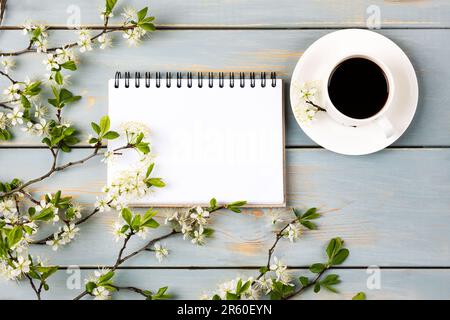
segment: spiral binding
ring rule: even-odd
[[[218,84],[220,88],[224,88],[225,84],[225,73],[223,72],[216,73],[212,72],[208,72],[206,83],[209,88],[213,88],[215,84],[214,82],[215,74],[218,79]],[[138,89],[141,85],[141,80],[144,79],[144,84],[146,88],[150,88],[152,77],[152,73],[148,72],[144,72],[144,77],[141,79],[141,72],[135,72],[134,77],[134,86]],[[185,76],[187,87],[192,89],[193,85],[193,79],[194,77],[192,72],[188,72]],[[177,88],[181,88],[183,85],[183,72],[176,72],[176,84]],[[244,88],[246,85],[246,72],[239,72],[239,87]],[[198,72],[196,78],[198,88],[202,88],[204,84],[204,79],[203,72]],[[256,88],[256,72],[249,72],[250,88]],[[127,71],[124,74],[124,82],[125,88],[130,88],[131,73]],[[166,72],[165,77],[166,87],[169,88],[172,86],[172,72]],[[160,89],[162,79],[161,72],[155,72],[155,86]],[[122,78],[122,72],[116,72],[115,75],[114,87],[119,89],[120,81]],[[261,87],[266,87],[267,81],[266,72],[261,72],[259,78],[260,79]],[[235,73],[230,71],[228,78],[230,87],[233,88],[235,85]],[[276,87],[276,72],[270,72],[270,83],[272,87]]]

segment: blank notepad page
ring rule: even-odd
[[[109,114],[111,121],[111,130],[120,131],[121,122],[136,121],[145,123],[150,129],[151,150],[155,157],[155,166],[151,176],[162,178],[167,185],[163,188],[155,188],[154,192],[134,201],[133,205],[164,206],[183,206],[208,203],[213,196],[221,203],[242,200],[247,200],[249,206],[285,206],[284,161],[284,132],[282,80],[277,79],[275,88],[268,78],[266,87],[262,87],[260,79],[255,80],[255,86],[251,87],[249,79],[245,80],[245,87],[242,89],[238,80],[232,88],[227,80],[219,87],[219,80],[213,80],[210,87],[207,79],[203,81],[203,85],[200,89],[196,80],[192,80],[192,87],[188,87],[186,78],[178,83],[181,87],[173,80],[169,88],[163,78],[159,88],[152,79],[148,88],[141,79],[139,88],[135,86],[135,80],[131,78],[127,89],[122,78],[117,89],[114,80],[109,81]],[[112,181],[119,171],[132,167],[139,159],[139,154],[133,150],[128,150],[108,165],[108,182]],[[122,146],[126,140],[122,137],[109,142],[109,150]]]

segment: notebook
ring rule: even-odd
[[[172,206],[176,207],[207,204],[213,196],[220,204],[245,199],[250,207],[285,207],[283,86],[281,79],[277,79],[275,74],[235,73],[178,73],[172,78],[172,73],[146,73],[142,76],[137,72],[134,78],[127,72],[123,75],[119,73],[109,81],[109,113],[112,130],[120,131],[121,122],[136,121],[145,123],[150,129],[151,148],[155,156],[155,166],[151,176],[163,178],[166,186],[135,200],[133,206]],[[108,183],[121,171],[131,167],[139,158],[139,154],[132,149],[108,164]],[[108,142],[109,150],[122,146],[125,142],[123,137]]]

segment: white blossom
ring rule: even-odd
[[[95,207],[98,208],[99,212],[107,212],[111,210],[111,209],[108,203],[109,202],[104,199],[102,199],[97,197],[97,201],[95,203]]]
[[[168,256],[169,252],[168,252],[167,248],[163,247],[158,241],[154,246],[154,250],[156,257],[159,262],[162,262],[164,258],[165,258]]]
[[[127,21],[132,20],[136,17],[137,13],[135,9],[131,7],[125,7],[123,11],[122,15],[125,19]]]
[[[112,42],[111,37],[110,37],[106,34],[102,34],[98,39],[99,44],[100,42],[100,49],[105,49],[112,46]]]
[[[123,36],[126,40],[127,39],[129,45],[133,46],[137,46],[141,41],[141,39],[146,33],[146,32],[143,28],[139,27],[135,27],[131,29],[129,29],[124,31]]]
[[[122,232],[122,230],[123,226],[125,225],[119,222],[115,222],[113,226],[113,234],[115,238],[115,241],[118,242],[126,237],[125,233]]]
[[[28,121],[26,124],[21,130],[27,133],[32,134],[35,132],[34,129],[34,124],[32,122]]]
[[[284,231],[283,233],[283,237],[287,238],[292,242],[293,242],[300,237],[301,233],[301,229],[298,224],[294,224],[290,223]]]
[[[67,243],[74,239],[80,229],[73,223],[66,225],[63,228],[63,232],[61,235],[61,236],[64,240]]]
[[[114,161],[115,157],[115,155],[113,151],[108,151],[103,154],[103,159],[102,157],[101,162],[106,163],[112,163]]]
[[[46,245],[47,245],[51,246],[53,251],[57,251],[59,247],[60,246],[65,244],[65,240],[62,238],[60,238],[59,233],[54,233],[53,238],[50,240],[46,241]]]
[[[47,55],[46,59],[43,60],[43,64],[46,65],[47,70],[58,69],[59,69],[59,64],[55,55],[51,54],[47,54]]]
[[[258,290],[262,291],[265,294],[267,294],[272,290],[273,282],[271,278],[266,278],[264,277],[262,278],[254,281],[254,287]]]
[[[29,272],[30,271],[30,267],[31,261],[26,257],[19,256],[17,259],[17,261],[13,261],[14,267],[16,271],[19,274],[25,274]]]
[[[94,288],[92,292],[93,295],[95,300],[110,300],[111,298],[111,292],[109,292],[106,288],[102,286],[97,286],[99,287]]]
[[[92,44],[91,35],[89,31],[90,30],[82,29],[78,31],[79,39],[77,43],[79,47],[79,51],[83,53],[84,52],[93,50],[92,49]]]
[[[304,103],[299,103],[298,105],[294,106],[294,114],[298,120],[302,123],[309,124],[314,120],[315,116],[319,110],[318,108],[309,104],[302,102]]]
[[[319,99],[318,97],[319,93],[318,88],[319,84],[315,81],[311,82],[306,82],[300,85],[297,83],[293,83],[294,91],[298,94],[295,96],[294,109],[294,113],[298,121],[302,123],[309,124],[312,122],[316,114],[321,110],[317,107]]]
[[[286,265],[280,260],[276,257],[274,257],[274,264],[270,265],[270,270],[275,272],[275,273],[277,277],[277,281],[279,281],[286,285],[291,285],[290,280],[292,279],[291,278],[287,270],[287,265]]]
[[[56,62],[59,64],[63,64],[68,61],[74,60],[74,55],[72,50],[68,48],[59,48],[54,52],[56,53],[55,58]]]
[[[22,120],[23,114],[23,113],[20,108],[21,107],[15,107],[12,112],[7,114],[7,116],[13,126],[17,125],[18,124],[23,124],[23,118]]]
[[[45,133],[47,132],[47,121],[43,118],[39,120],[39,123],[34,124],[34,128],[36,135],[41,136]]]
[[[46,39],[42,39],[44,40],[37,41],[36,44],[36,49],[38,53],[45,52],[47,52],[48,44],[48,40]]]
[[[35,105],[35,109],[34,116],[37,118],[43,118],[48,112],[48,108],[46,106],[40,105]]]
[[[205,239],[204,230],[202,226],[201,226],[198,228],[199,229],[194,231],[193,237],[191,241],[193,244],[202,245],[205,243]]]
[[[16,205],[14,201],[10,199],[8,199],[6,200],[0,201],[0,213],[1,211],[4,215],[7,214],[13,214],[17,212]]]
[[[210,217],[209,216],[209,212],[200,207],[197,207],[194,212],[190,215],[191,218],[195,220],[200,224],[202,225],[206,224],[206,218]]]
[[[18,83],[13,83],[15,84],[11,84],[8,88],[3,91],[4,94],[8,96],[8,98],[12,100],[16,100],[20,98],[21,85]]]
[[[5,73],[8,74],[10,70],[12,70],[15,66],[15,61],[10,58],[6,57],[3,57],[1,61],[1,66],[2,64]]]

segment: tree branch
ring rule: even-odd
[[[51,149],[50,150],[53,156],[53,162],[51,167],[47,173],[43,175],[36,178],[30,180],[24,183],[18,187],[10,191],[0,194],[0,199],[11,195],[17,192],[21,192],[23,190],[27,187],[31,185],[41,181],[49,177],[56,172],[64,170],[72,166],[82,164],[91,159],[104,153],[98,153],[101,147],[100,145],[96,145],[93,153],[86,157],[76,161],[69,162],[61,166],[57,166],[57,158],[59,149],[55,150]],[[132,148],[132,146],[124,146],[126,147],[121,147],[114,150],[113,151],[125,149]]]

